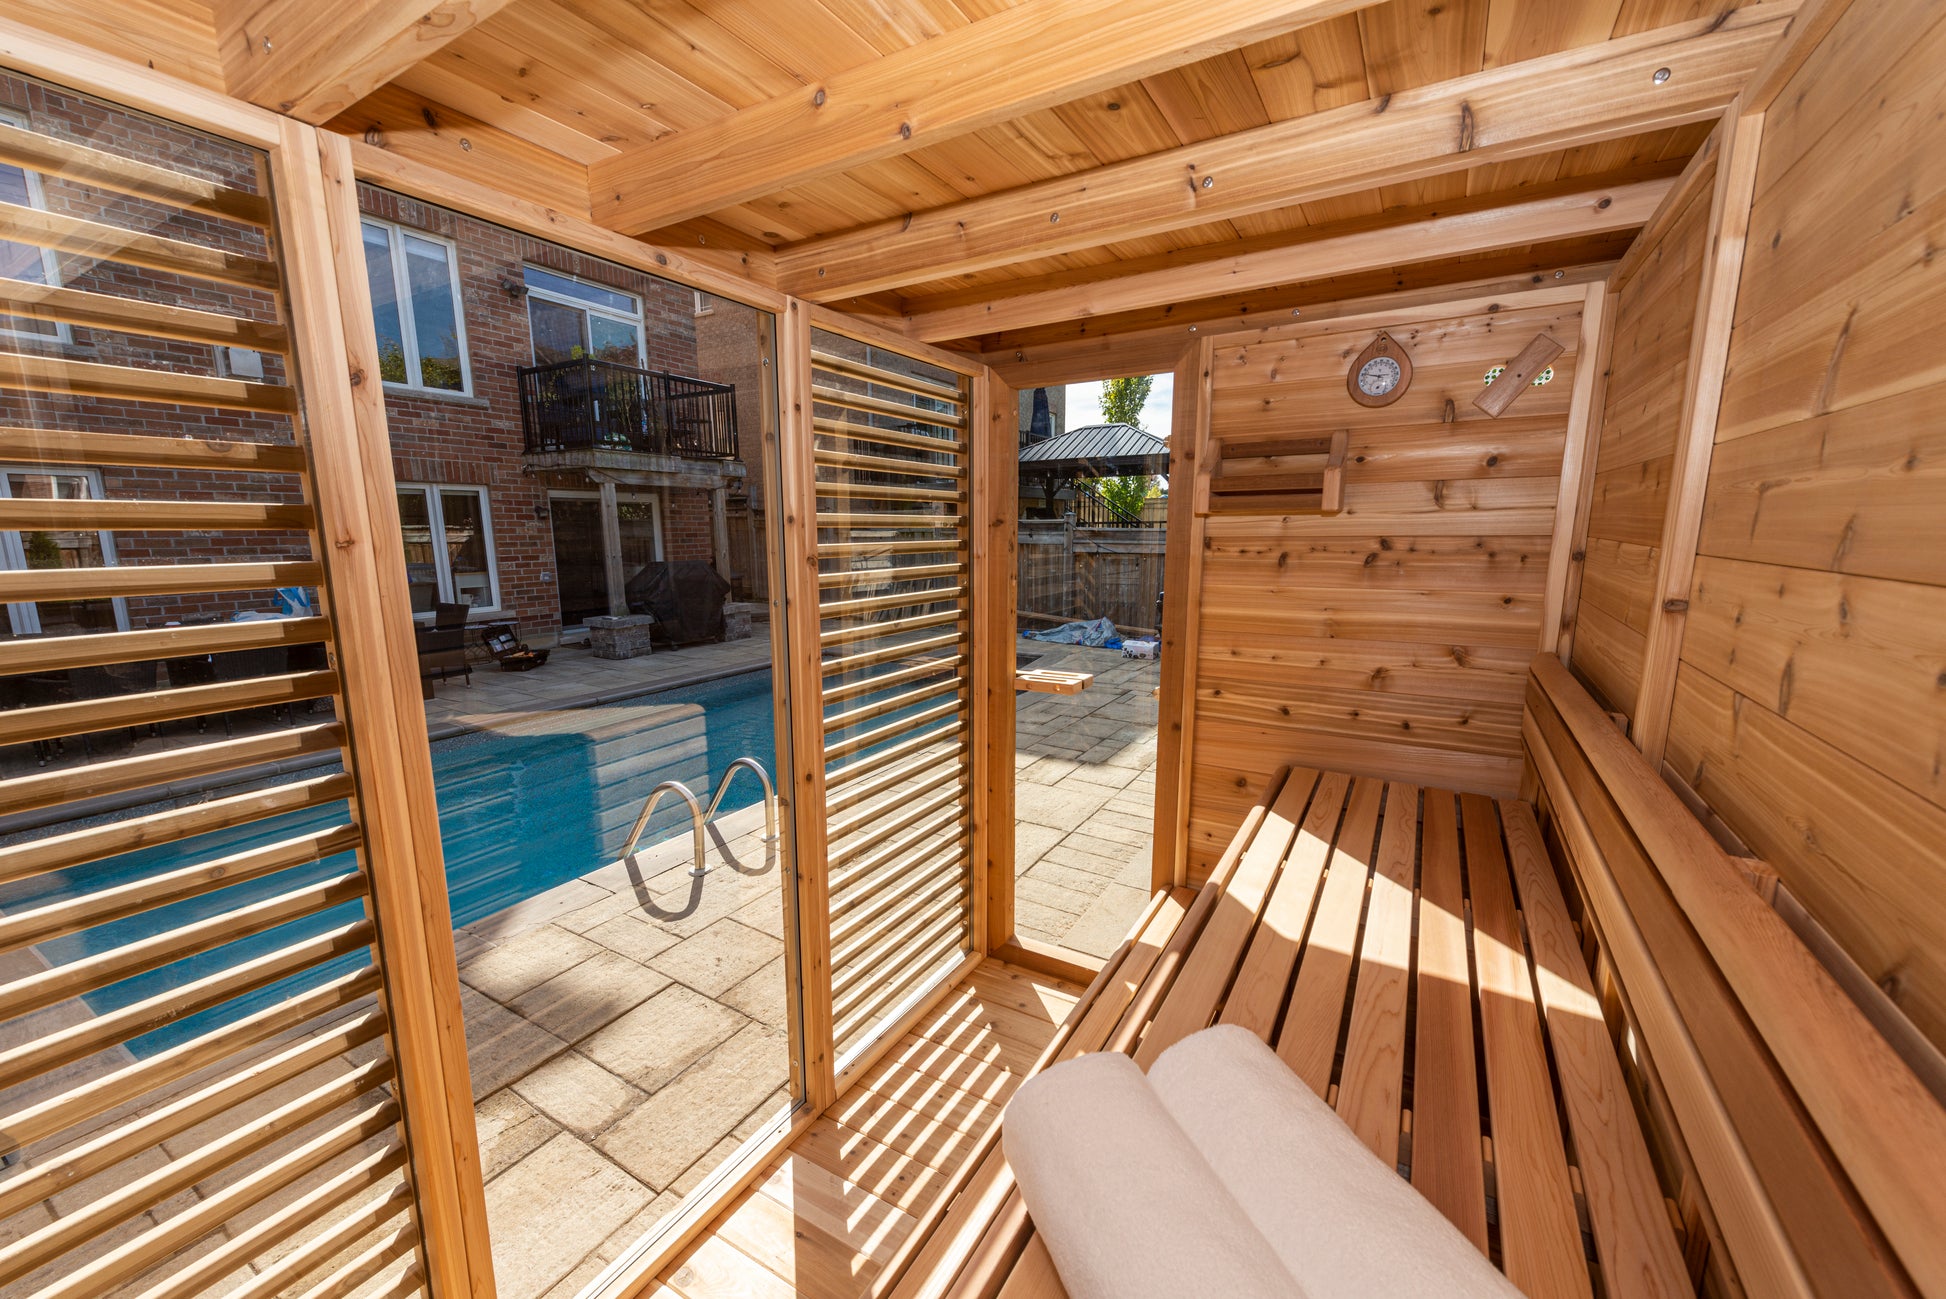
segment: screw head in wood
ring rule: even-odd
[[[1652,78],[1654,84],[1659,85],[1664,84],[1670,80],[1672,74],[1670,68],[1666,67],[1662,67],[1655,71]]]

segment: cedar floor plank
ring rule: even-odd
[[[946,1182],[940,1171],[825,1117],[811,1124],[793,1146],[795,1151],[914,1217],[920,1216]]]
[[[681,1259],[667,1275],[667,1285],[686,1299],[792,1299],[796,1292],[791,1285],[720,1236],[711,1234],[701,1238],[686,1250]]]
[[[1328,773],[1321,777],[1240,965],[1219,1019],[1221,1023],[1244,1026],[1270,1042],[1285,995],[1338,827],[1350,781],[1341,773]]]
[[[1373,778],[1359,778],[1350,792],[1342,827],[1335,842],[1278,1041],[1278,1055],[1322,1098],[1329,1087],[1358,937],[1358,927],[1366,898],[1384,783]]]
[[[968,1055],[930,1040],[914,1036],[904,1040],[856,1084],[900,1100],[901,1094],[935,1084],[992,1101],[1004,1101],[1018,1085],[1021,1077],[997,1061]]]
[[[794,1153],[787,1153],[756,1188],[800,1219],[811,1224],[871,1262],[881,1265],[888,1262],[916,1224],[910,1216],[829,1170]]]
[[[866,1290],[880,1265],[753,1187],[738,1198],[716,1226],[716,1234],[787,1283],[803,1299],[855,1299]]]
[[[1571,1128],[1590,1223],[1607,1293],[1617,1299],[1686,1299],[1692,1292],[1645,1140],[1633,1119],[1632,1102],[1601,1013],[1601,1008],[1533,811],[1525,804],[1503,800],[1500,811],[1519,902],[1523,910],[1562,1096]]]
[[[1412,1184],[1486,1254],[1488,1241],[1472,1011],[1473,994],[1468,963],[1464,897],[1454,795],[1445,791],[1425,792],[1414,1055]]]
[[[1359,957],[1356,983],[1335,1107],[1350,1128],[1389,1166],[1398,1167],[1406,1026],[1418,853],[1418,787],[1394,782],[1388,786],[1384,818]]]
[[[1485,797],[1466,793],[1459,801],[1474,923],[1474,948],[1480,999],[1480,1030],[1493,1141],[1503,1270],[1531,1299],[1593,1299],[1539,1017],[1494,803]]]
[[[846,1097],[830,1112],[832,1118],[846,1128],[940,1171],[949,1173],[969,1156],[983,1133],[1000,1119],[1001,1106],[972,1101],[956,1123],[948,1114],[918,1111],[870,1093],[860,1096],[855,1093]]]
[[[1167,1046],[1209,1025],[1262,908],[1278,868],[1295,837],[1317,779],[1317,772],[1293,770],[1223,890],[1135,1053],[1136,1061],[1146,1070]]]

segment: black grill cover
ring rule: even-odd
[[[630,612],[651,614],[656,620],[655,637],[669,644],[684,644],[721,639],[724,633],[723,603],[731,589],[710,564],[702,561],[650,562],[627,583],[626,594]]]

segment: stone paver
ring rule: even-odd
[[[1076,695],[1017,695],[1016,754],[1016,926],[1022,934],[1099,958],[1111,954],[1148,901],[1156,751],[1156,701],[1152,693],[1159,679],[1159,663],[1124,659],[1119,651],[1021,643],[1027,653],[1041,652],[1036,666],[1095,673],[1094,683]]]

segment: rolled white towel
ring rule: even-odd
[[[1068,1061],[1024,1082],[1006,1107],[1003,1119],[1003,1147],[1029,1212],[1072,1299],[1175,1299],[1218,1295],[1231,1299],[1303,1299],[1304,1293],[1164,1109],[1134,1061],[1118,1053],[1101,1053]]]
[[[1161,1103],[1305,1291],[1318,1299],[1520,1299],[1520,1293],[1443,1215],[1373,1154],[1331,1109],[1250,1030],[1227,1025],[1195,1033],[1162,1053],[1147,1077]]]

